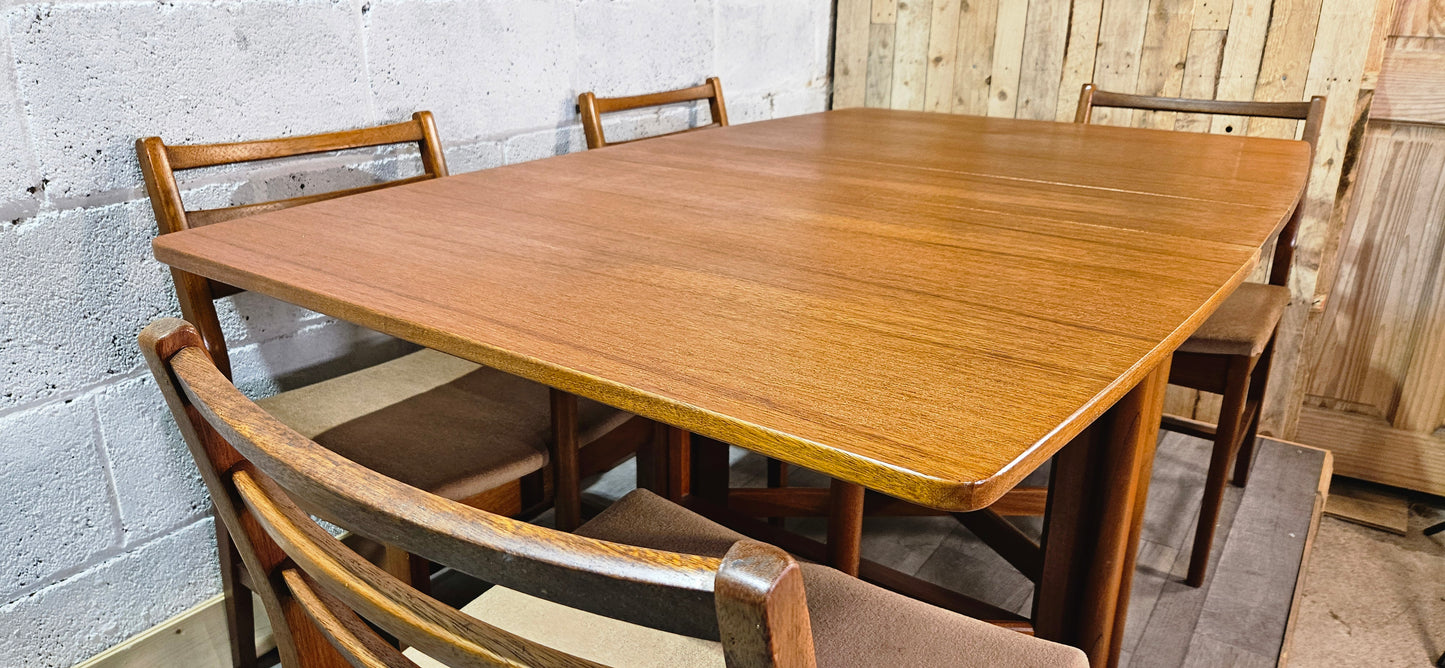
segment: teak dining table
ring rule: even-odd
[[[166,235],[154,241],[155,257],[172,267],[261,293],[642,415],[672,428],[671,446],[648,450],[653,482],[675,499],[688,491],[685,439],[690,432],[829,475],[834,505],[860,509],[865,489],[919,506],[960,513],[985,509],[1054,457],[1031,625],[1034,634],[1084,648],[1094,666],[1116,663],[1171,354],[1247,276],[1302,196],[1310,155],[1304,142],[884,110],[848,109],[680,134],[365,193]],[[854,534],[854,543],[828,555],[856,573],[856,518],[835,511],[829,536]]]

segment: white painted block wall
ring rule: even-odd
[[[585,147],[573,107],[576,93],[630,94],[694,84],[713,74],[722,78],[734,124],[826,108],[831,21],[831,0],[386,0],[76,1],[5,5],[0,68],[0,666],[70,666],[209,597],[220,587],[206,493],[139,357],[134,338],[145,322],[178,312],[167,271],[149,255],[155,226],[132,150],[135,138],[155,134],[172,143],[225,141],[336,130],[405,119],[418,108],[435,111],[453,173],[578,151]],[[406,344],[252,294],[221,303],[239,384],[255,397],[401,354]],[[258,169],[207,172],[184,180],[188,205],[221,206],[353,185],[416,170],[414,155],[384,151],[307,159]],[[675,129],[706,111],[676,108],[612,119],[608,134]]]

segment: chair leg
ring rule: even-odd
[[[784,488],[788,486],[788,463],[771,458],[767,458],[767,487],[771,489]],[[770,525],[781,527],[785,525],[783,517],[772,517],[767,519]]]
[[[254,623],[254,607],[252,593],[241,583],[241,573],[244,565],[224,523],[217,517],[215,521],[217,544],[223,588],[223,598],[231,649],[232,668],[256,668],[257,662]]]
[[[1249,375],[1252,359],[1248,357],[1231,357],[1228,363],[1227,378],[1208,472],[1186,582],[1190,587],[1200,587],[1204,581],[1224,492],[1227,482],[1226,477],[1232,455],[1237,446],[1249,387]]]
[[[581,524],[580,472],[578,430],[578,401],[576,396],[556,389],[550,389],[550,400],[552,423],[552,463],[554,475],[554,493],[555,525],[559,531],[574,532]]]
[[[1256,363],[1251,373],[1250,386],[1246,404],[1255,404],[1257,408],[1246,429],[1235,462],[1232,479],[1234,485],[1241,487],[1246,485],[1252,464],[1252,460],[1258,435],[1258,429],[1264,409],[1264,397],[1268,379],[1274,341],[1272,339]]]

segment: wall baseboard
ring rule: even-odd
[[[217,595],[144,631],[117,645],[79,664],[76,668],[151,668],[159,666],[184,666],[190,668],[230,668],[230,649],[222,595]],[[276,646],[260,599],[255,599],[257,654],[264,654]]]

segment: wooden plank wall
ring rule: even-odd
[[[865,106],[1072,122],[1080,85],[1091,81],[1107,90],[1159,95],[1222,99],[1299,100],[1322,94],[1331,98],[1309,189],[1291,286],[1296,296],[1285,317],[1265,415],[1264,433],[1290,436],[1301,396],[1300,353],[1313,310],[1318,318],[1329,284],[1316,281],[1322,269],[1329,275],[1344,213],[1337,205],[1351,147],[1358,151],[1363,108],[1368,108],[1373,81],[1369,64],[1388,27],[1389,0],[838,0],[834,108]],[[1256,136],[1295,137],[1297,123],[1100,109],[1095,122],[1190,131],[1244,133]],[[1218,399],[1171,387],[1168,411],[1213,421]]]
[[[1400,0],[1395,8],[1390,35],[1381,52],[1382,67],[1363,142],[1356,190],[1346,215],[1337,279],[1305,366],[1308,374],[1299,439],[1335,450],[1342,474],[1445,495],[1445,346],[1445,0]]]

